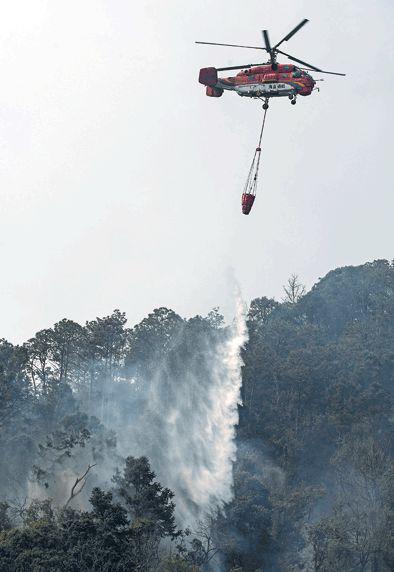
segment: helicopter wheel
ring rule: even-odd
[[[288,96],[291,101],[294,97],[294,96],[295,95],[291,94]]]
[[[264,103],[262,107],[264,110],[267,110],[269,106],[268,103]]]
[[[291,100],[291,104],[294,105],[296,104],[296,99],[295,98]]]

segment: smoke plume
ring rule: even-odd
[[[236,302],[235,318],[231,326],[222,330],[216,340],[201,337],[198,346],[186,349],[183,334],[172,350],[171,359],[163,362],[148,384],[143,405],[129,419],[127,430],[117,431],[122,437],[119,443],[121,450],[128,454],[148,456],[161,483],[175,492],[177,518],[183,526],[192,525],[209,514],[213,514],[232,498],[233,473],[232,469],[236,454],[235,429],[238,422],[238,405],[240,401],[242,359],[239,352],[247,339],[244,305],[239,298]],[[126,420],[122,414],[122,424]]]

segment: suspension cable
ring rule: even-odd
[[[248,175],[244,191],[244,194],[252,195],[256,195],[257,183],[261,153],[261,144],[266,118],[267,112],[267,108],[265,108],[263,118],[258,144],[256,148]]]
[[[260,148],[263,132],[265,124],[266,116],[268,109],[269,108],[265,108],[264,113],[262,125],[259,140],[259,145],[258,145]]]

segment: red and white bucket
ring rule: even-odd
[[[250,193],[243,193],[242,196],[242,213],[246,215],[250,213],[252,207],[255,199],[255,195]]]

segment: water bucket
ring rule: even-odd
[[[250,193],[243,193],[242,196],[242,213],[246,215],[250,213],[252,207],[255,199],[255,195]]]

